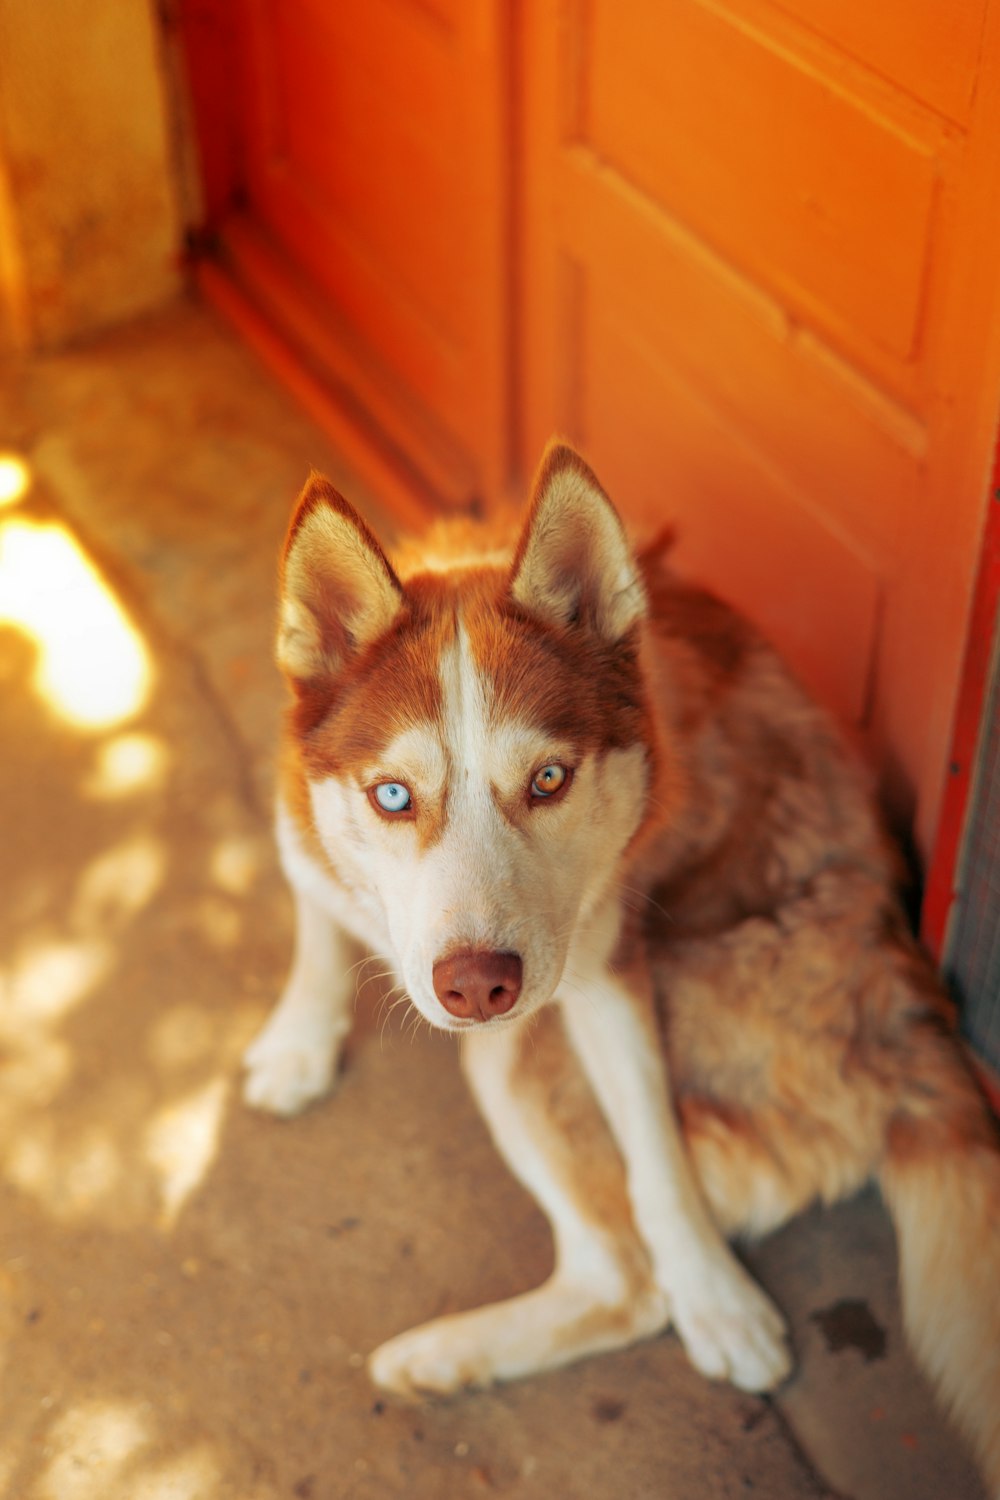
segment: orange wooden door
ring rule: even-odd
[[[525,467],[553,428],[580,442],[615,496],[641,522],[679,522],[678,564],[745,608],[782,647],[805,678],[873,743],[900,819],[916,813],[919,840],[926,851],[936,816],[986,494],[986,476],[1000,388],[1000,0],[658,0],[567,0],[524,8],[524,218],[521,449]]]
[[[491,0],[366,0],[362,5],[310,0],[181,0],[180,11],[200,132],[210,247],[226,284],[212,283],[221,298],[246,301],[237,313],[270,353],[283,341],[286,372],[297,360],[301,386],[315,376],[348,419],[338,431],[364,465],[375,449],[383,456],[375,478],[395,471],[414,494],[441,504],[467,503],[496,491],[506,478],[509,455],[507,411],[508,247],[507,241],[505,48],[502,9]]]

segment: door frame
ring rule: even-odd
[[[970,812],[980,738],[994,652],[1000,643],[998,608],[1000,604],[1000,422],[976,583],[972,603],[949,757],[942,796],[941,810],[926,886],[921,923],[921,934],[937,960],[943,959],[960,882],[963,844]]]
[[[479,192],[480,227],[476,247],[487,294],[477,301],[475,325],[468,331],[477,375],[468,432],[452,433],[355,339],[344,335],[343,318],[318,288],[303,287],[303,273],[280,245],[257,226],[249,210],[241,138],[240,33],[228,0],[174,0],[172,17],[183,52],[201,170],[200,221],[187,231],[190,270],[201,293],[244,337],[402,525],[422,524],[437,510],[477,509],[506,498],[517,475],[513,396],[516,362],[515,156],[516,104],[513,71],[513,12],[497,0],[469,0],[463,15],[465,44],[475,66],[462,88],[462,104],[475,115],[477,149],[490,190]]]

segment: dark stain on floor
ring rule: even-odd
[[[626,1409],[625,1403],[616,1399],[608,1397],[600,1397],[592,1405],[592,1415],[594,1420],[600,1423],[611,1423],[620,1420]]]
[[[819,1326],[830,1352],[837,1353],[845,1349],[855,1349],[864,1355],[866,1364],[885,1357],[888,1342],[886,1331],[874,1318],[865,1301],[847,1299],[836,1302],[827,1308],[814,1311],[809,1318]]]

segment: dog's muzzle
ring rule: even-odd
[[[522,958],[517,953],[474,950],[461,950],[440,959],[433,967],[432,976],[434,989],[440,1003],[449,1014],[457,1019],[485,1022],[506,1014],[514,1007],[521,992],[523,972]]]

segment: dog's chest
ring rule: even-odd
[[[377,901],[361,887],[354,887],[336,878],[309,851],[293,819],[279,801],[276,822],[277,843],[283,868],[287,877],[297,889],[304,892],[358,942],[370,949],[389,956],[390,948],[383,913]]]

